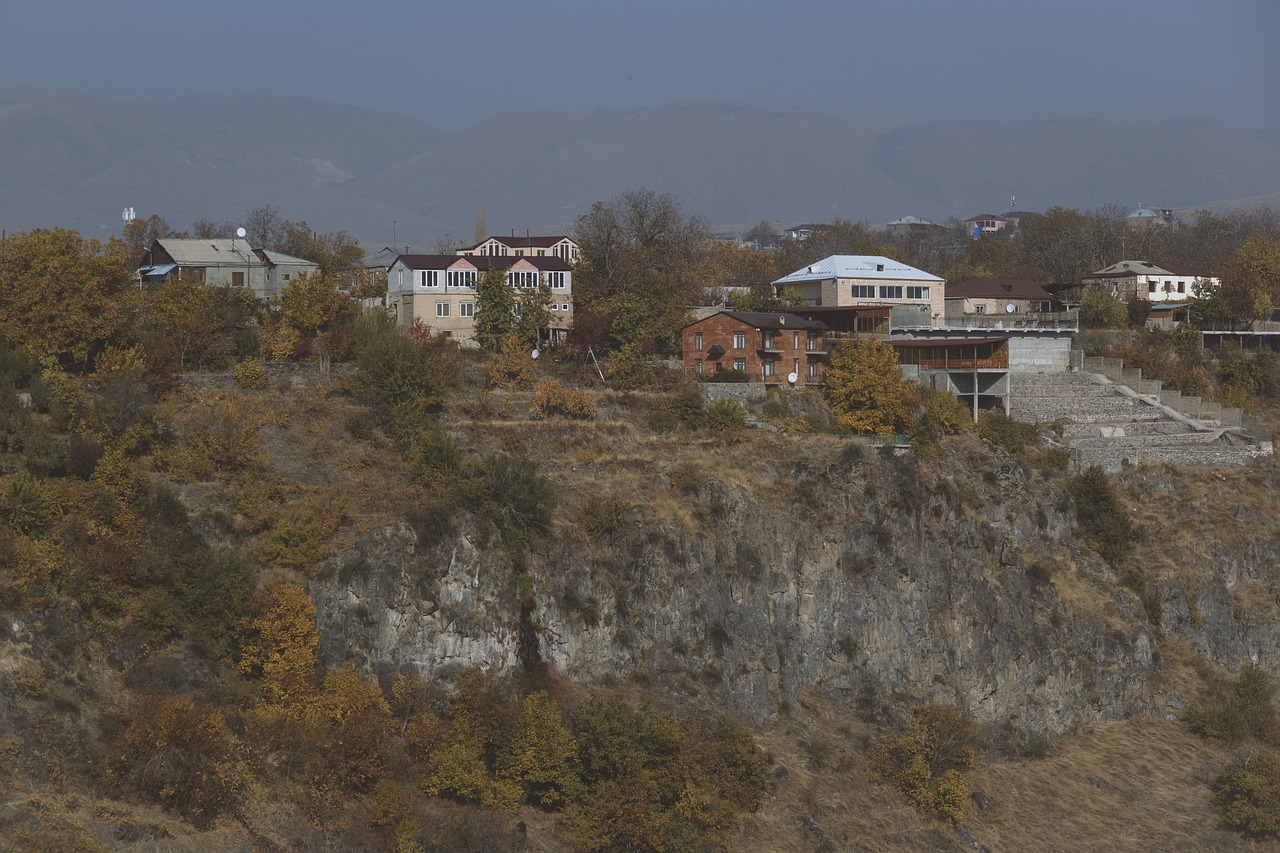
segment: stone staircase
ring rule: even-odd
[[[1148,462],[1169,462],[1182,465],[1244,465],[1256,457],[1272,455],[1270,441],[1257,441],[1239,428],[1225,427],[1215,420],[1195,420],[1159,403],[1157,397],[1140,394],[1101,375],[1083,372],[1011,375],[1011,417],[1029,423],[1058,423],[1062,425],[1061,443],[1071,452],[1073,466],[1079,469],[1095,465],[1114,472],[1124,465]]]

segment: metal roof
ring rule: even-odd
[[[178,266],[199,266],[244,265],[252,253],[248,242],[243,239],[220,238],[194,239],[161,238],[156,241]]]
[[[774,281],[775,285],[839,278],[880,279],[888,281],[915,281],[942,284],[943,279],[898,261],[882,256],[833,255]]]

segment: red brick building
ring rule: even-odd
[[[803,318],[793,314],[772,312],[747,312],[724,310],[686,326],[682,338],[684,367],[697,378],[706,378],[718,370],[737,370],[746,375],[749,381],[776,384],[787,384],[789,374],[796,373],[796,384],[822,384],[827,354],[825,335],[828,328],[825,322]]]

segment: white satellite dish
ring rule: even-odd
[[[798,374],[795,372],[790,372],[787,377],[789,384],[795,384],[798,379]]]
[[[534,348],[531,352],[531,358],[535,360],[539,358],[540,354],[540,349]]]
[[[236,236],[242,239],[246,237],[247,233],[244,227],[239,227],[236,231]]]
[[[1005,312],[1011,314],[1015,312],[1016,308],[1014,304],[1010,303],[1005,305]]]

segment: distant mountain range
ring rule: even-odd
[[[677,195],[687,211],[702,214],[724,231],[768,219],[781,226],[843,218],[880,224],[909,214],[936,221],[1009,209],[1042,210],[1054,205],[1088,208],[1110,205],[1221,209],[1280,202],[1280,130],[1243,129],[1196,117],[1140,122],[1082,120],[916,123],[847,118],[786,108],[737,103],[691,102],[641,109],[507,111],[461,131],[446,131],[407,115],[307,99],[256,95],[195,95],[161,103],[108,98],[87,93],[0,83],[0,225],[10,231],[61,225],[101,238],[120,231],[120,210],[132,206],[142,217],[156,212],[180,229],[199,217],[237,221],[250,209],[265,204],[323,231],[347,230],[368,247],[392,242],[428,249],[444,232],[468,240],[481,209],[491,233],[565,230],[594,202],[640,186]]]

